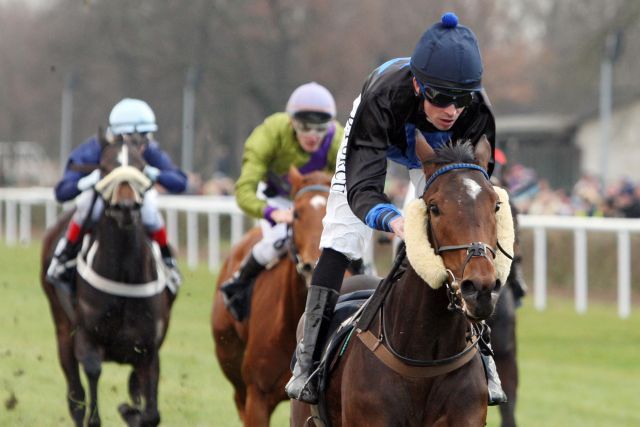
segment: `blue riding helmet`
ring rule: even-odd
[[[465,92],[480,90],[483,71],[482,61],[477,39],[473,32],[468,28],[458,24],[458,17],[449,11],[443,15],[440,21],[429,28],[420,38],[411,57],[410,67],[415,78],[423,85],[433,87],[453,95]]]

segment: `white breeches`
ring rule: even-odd
[[[266,266],[278,259],[288,250],[289,244],[287,230],[287,224],[280,223],[273,226],[264,218],[259,221],[262,232],[262,239],[253,246],[252,253],[255,259],[261,264]],[[269,205],[279,209],[289,209],[293,207],[293,202],[286,198],[281,196],[267,199]]]
[[[144,193],[141,211],[141,218],[145,227],[148,232],[154,232],[160,229],[164,226],[164,221],[157,207],[157,191],[153,188]],[[83,224],[89,213],[91,206],[91,202],[94,196],[94,189],[82,192],[76,199],[76,210],[73,219],[77,224]],[[97,222],[104,208],[104,202],[102,198],[98,197],[94,205],[91,214],[91,219],[93,223]]]

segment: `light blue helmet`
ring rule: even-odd
[[[138,99],[128,98],[124,98],[115,105],[111,111],[109,117],[109,126],[110,132],[114,135],[118,135],[137,132],[140,133],[155,132],[158,128],[156,124],[155,114],[148,104],[144,101]]]

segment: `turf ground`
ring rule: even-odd
[[[640,316],[637,305],[630,319],[619,319],[614,305],[591,302],[586,315],[575,314],[572,300],[551,298],[547,311],[539,312],[533,309],[529,297],[518,313],[519,356],[521,379],[517,415],[521,426],[567,427],[640,426],[638,395],[640,391]],[[8,247],[0,243],[0,385],[0,426],[70,426],[66,407],[64,378],[58,365],[52,324],[47,302],[38,282],[38,247]],[[240,426],[231,397],[231,389],[217,366],[209,326],[209,317],[215,277],[204,268],[192,272],[184,270],[185,283],[174,309],[168,337],[161,351],[160,408],[163,426]],[[115,408],[125,399],[128,368],[107,363],[103,368],[100,384],[100,405],[104,426],[123,425]],[[272,426],[288,426],[288,403],[280,405],[272,420]],[[488,426],[497,426],[499,418],[495,409],[491,409]]]

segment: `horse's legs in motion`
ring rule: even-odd
[[[240,417],[243,421],[245,417],[245,405],[247,397],[247,393],[241,370],[244,354],[245,346],[236,331],[231,317],[222,304],[222,297],[216,299],[213,315],[213,333],[216,344],[215,349],[220,366],[224,374],[232,384],[234,388],[234,400]]]
[[[59,360],[67,380],[67,396],[68,408],[76,426],[79,427],[83,426],[86,405],[85,402],[85,394],[80,377],[78,363],[74,353],[74,349],[73,340],[71,332],[71,325],[66,320],[56,320],[56,328],[58,347]]]
[[[89,416],[88,427],[99,427],[101,424],[98,407],[98,383],[101,372],[102,357],[98,348],[90,344],[85,332],[81,329],[77,332],[76,347],[76,356],[82,365],[89,382],[90,394]]]
[[[269,396],[254,384],[248,385],[245,412],[244,425],[254,427],[268,427],[271,414],[275,408],[276,404],[272,402],[269,402]]]
[[[150,358],[145,360],[141,366],[136,368],[139,377],[143,392],[145,403],[141,419],[141,425],[147,427],[156,427],[160,422],[160,415],[158,409],[158,404],[157,399],[160,367],[159,355],[157,349]]]
[[[128,385],[128,389],[131,401],[134,407],[140,407],[142,403],[142,393],[139,376],[134,368],[132,370],[129,377]]]
[[[493,347],[495,354],[495,361],[498,372],[502,382],[503,389],[508,399],[506,403],[501,403],[499,406],[502,427],[516,427],[515,414],[515,410],[517,395],[518,373],[516,355],[516,316],[515,305],[511,289],[505,288],[500,294],[494,317],[491,321]]]
[[[514,353],[500,355],[496,353],[495,361],[502,380],[502,385],[504,390],[508,397],[508,401],[499,405],[501,417],[501,427],[516,427],[515,416],[515,411],[518,374],[516,361]]]

